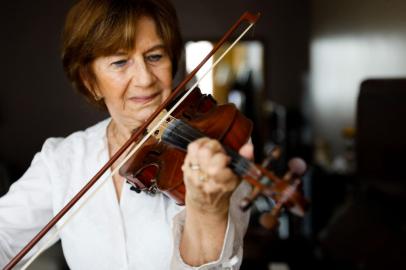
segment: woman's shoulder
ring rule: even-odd
[[[66,137],[51,137],[46,140],[43,145],[41,152],[46,155],[48,154],[51,155],[56,154],[59,156],[65,154],[81,152],[87,152],[93,150],[91,149],[103,148],[105,144],[106,136],[106,130],[107,126],[110,121],[110,117],[94,125],[83,130],[77,131],[71,134]]]

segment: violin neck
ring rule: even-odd
[[[162,141],[186,152],[188,144],[198,139],[203,137],[207,137],[205,134],[181,120],[177,119],[171,121],[169,125],[165,130],[162,136]],[[259,173],[255,165],[255,164],[240,155],[240,154],[229,147],[222,145],[227,154],[231,159],[229,166],[235,174],[241,177],[244,177],[249,174],[251,176],[260,174]]]

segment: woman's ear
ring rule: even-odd
[[[101,100],[103,97],[98,87],[97,83],[95,79],[93,80],[89,78],[90,75],[82,70],[79,72],[81,80],[89,92],[90,93],[92,94],[94,99],[97,101]]]
[[[103,99],[103,97],[97,85],[97,83],[95,83],[94,82],[93,87],[89,88],[86,84],[85,82],[85,85],[93,95],[95,100],[98,101],[102,99]]]

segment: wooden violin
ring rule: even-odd
[[[159,191],[176,201],[177,204],[183,205],[185,201],[185,186],[183,182],[183,173],[181,169],[186,153],[187,146],[190,142],[203,137],[210,137],[221,142],[225,151],[231,158],[229,166],[236,175],[247,181],[254,187],[252,194],[244,199],[240,206],[242,210],[247,210],[258,196],[265,196],[275,204],[270,214],[266,214],[261,217],[261,223],[271,230],[277,223],[277,217],[282,208],[286,207],[296,215],[303,216],[307,203],[300,191],[300,177],[306,169],[303,161],[299,159],[294,159],[289,163],[290,171],[281,178],[261,166],[257,165],[238,154],[238,149],[249,140],[252,129],[252,122],[247,118],[232,104],[218,105],[211,95],[203,95],[198,88],[195,88],[175,111],[170,116],[163,119],[161,127],[155,130],[153,134],[143,145],[120,169],[120,173],[132,187],[135,191],[153,194]]]

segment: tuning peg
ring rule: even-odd
[[[278,219],[283,206],[284,205],[279,202],[272,208],[271,212],[263,213],[261,216],[259,221],[262,226],[270,230],[272,230],[278,227],[279,225],[279,221]]]
[[[273,162],[277,160],[281,157],[282,153],[282,151],[280,147],[276,145],[272,144],[271,146],[267,147],[268,149],[266,152],[265,156],[266,156],[262,163],[261,164],[262,167],[266,168]]]
[[[249,196],[245,197],[241,202],[240,205],[240,209],[244,211],[248,210],[252,205],[254,200],[259,196],[261,190],[257,187],[254,187],[254,188]]]
[[[302,159],[297,157],[290,159],[288,163],[288,172],[286,173],[285,174],[282,179],[286,181],[292,182],[295,178],[299,178],[304,175],[305,172],[307,168],[306,162]]]
[[[260,216],[260,220],[259,221],[262,226],[267,229],[272,230],[276,229],[279,225],[279,221],[277,216],[276,218],[273,214],[269,213],[264,213]]]

